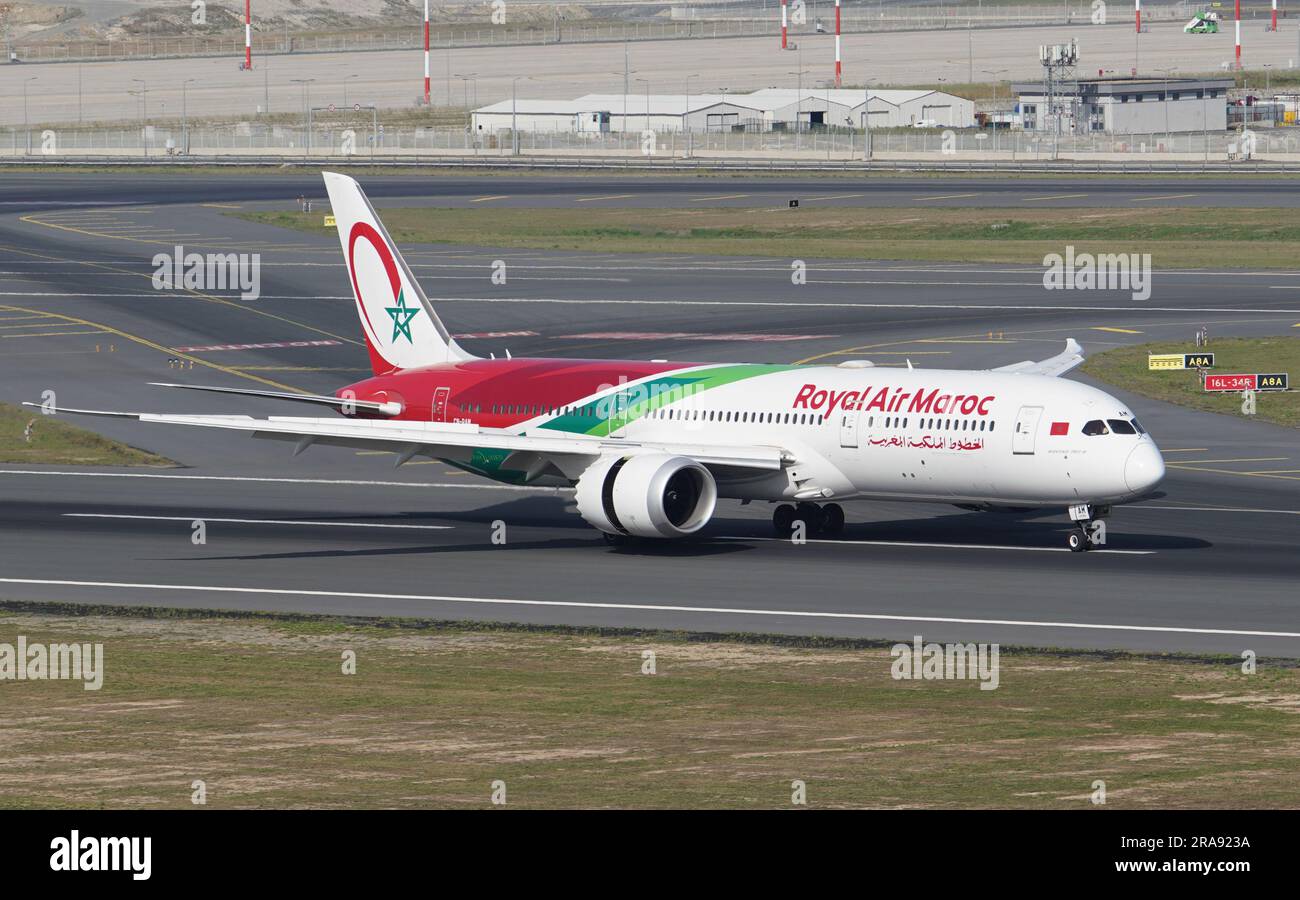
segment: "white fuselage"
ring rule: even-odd
[[[1163,478],[1164,466],[1159,450],[1122,402],[1089,386],[1055,377],[956,370],[804,367],[773,372],[711,389],[633,418],[611,435],[627,441],[687,441],[704,445],[772,445],[786,449],[793,462],[779,472],[718,478],[720,496],[752,500],[878,498],[936,501],[989,506],[1023,507],[1121,503],[1145,495]],[[1085,425],[1098,422],[1105,423],[1104,433],[1086,434]]]

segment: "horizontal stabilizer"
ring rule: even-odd
[[[396,416],[402,412],[402,404],[393,401],[381,402],[339,398],[332,396],[303,394],[253,389],[162,383],[149,383],[153,386],[167,387],[227,394],[253,396],[327,406],[338,409],[346,414],[348,410],[363,410],[391,416]]]

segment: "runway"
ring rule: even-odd
[[[318,447],[295,459],[279,444],[119,421],[81,420],[77,423],[167,456],[183,469],[112,470],[0,465],[0,597],[15,598],[823,635],[999,641],[1005,644],[1300,656],[1296,542],[1300,509],[1300,450],[1293,430],[1182,409],[1122,394],[1160,443],[1170,467],[1161,498],[1115,511],[1104,552],[1081,555],[1064,551],[1065,516],[969,513],[941,506],[851,502],[845,539],[796,545],[770,539],[769,509],[726,502],[700,541],[612,550],[575,515],[569,492],[494,486],[433,460],[393,470],[389,458]],[[879,365],[970,368],[1050,356],[1071,336],[1093,351],[1125,343],[1189,337],[1202,324],[1215,336],[1279,334],[1300,324],[1300,272],[1157,271],[1151,300],[1137,304],[1125,292],[1048,292],[1034,267],[810,260],[808,285],[791,286],[787,260],[565,253],[466,247],[404,247],[405,255],[454,332],[475,353],[766,362],[873,360]],[[17,403],[54,390],[61,405],[129,410],[302,414],[272,401],[242,401],[146,387],[148,381],[277,385],[323,393],[368,374],[336,241],[231,220],[227,206],[275,202],[307,190],[295,178],[153,183],[140,208],[73,207],[76,198],[110,204],[129,200],[136,178],[99,175],[81,182],[40,179],[24,201],[12,180],[1,184],[0,284],[0,399]],[[178,243],[197,249],[262,253],[262,297],[153,290],[151,256]],[[362,181],[389,204],[434,202],[423,178]],[[440,178],[438,196],[470,197],[483,183]],[[492,284],[491,263],[507,260],[509,282]],[[207,543],[192,542],[194,520],[205,521]],[[505,544],[490,541],[496,522],[506,525]]]
[[[393,205],[406,205],[598,208],[602,206],[664,208],[787,206],[789,200],[800,200],[801,205],[907,208],[954,207],[1085,208],[1237,207],[1256,208],[1300,207],[1300,180],[1284,176],[1242,176],[1230,178],[1060,175],[1052,177],[1008,175],[920,177],[882,172],[865,175],[822,174],[817,176],[593,174],[582,176],[540,173],[467,175],[456,173],[372,176],[365,178],[371,198]],[[323,185],[317,172],[297,170],[225,173],[170,171],[123,172],[115,174],[42,172],[38,178],[27,172],[0,169],[0,214],[22,210],[24,214],[89,210],[105,215],[123,207],[205,203],[223,205],[246,203],[292,203],[299,196],[325,203]]]

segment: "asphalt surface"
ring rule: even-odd
[[[294,459],[283,445],[122,421],[81,419],[78,423],[177,460],[183,468],[147,471],[0,465],[0,597],[879,637],[985,640],[1014,644],[1300,656],[1299,449],[1294,431],[1123,396],[1156,437],[1170,466],[1162,497],[1115,511],[1104,552],[1069,554],[1065,515],[970,513],[942,506],[851,502],[845,539],[797,546],[769,539],[769,509],[726,502],[700,541],[611,550],[574,514],[569,492],[494,486],[432,460],[394,470],[386,457],[317,447]],[[416,247],[404,253],[451,328],[476,353],[774,362],[868,358],[883,366],[986,367],[1053,355],[1070,336],[1092,349],[1192,335],[1203,324],[1215,335],[1285,333],[1300,322],[1300,272],[1160,271],[1145,303],[1122,292],[1047,292],[1035,267],[809,260],[808,285],[791,286],[788,260],[557,253],[486,248]],[[143,208],[73,207],[74,201],[139,202],[134,178],[99,177],[0,185],[8,205],[0,215],[0,399],[16,403],[54,390],[58,404],[88,408],[302,415],[300,407],[153,389],[146,381],[285,386],[324,392],[368,374],[336,241],[234,221],[226,208],[304,192],[294,181],[152,183]],[[179,243],[197,250],[261,252],[261,299],[152,290],[152,255]],[[372,197],[431,203],[419,179],[365,179]],[[507,260],[507,284],[490,282],[492,260]],[[484,186],[444,181],[439,186],[465,197]],[[206,544],[191,541],[195,519],[206,521]],[[506,544],[491,542],[495,523],[505,523]]]
[[[1300,179],[1273,176],[1215,177],[1010,176],[914,177],[882,173],[863,176],[769,177],[758,175],[659,175],[436,174],[365,176],[368,196],[391,205],[573,207],[603,206],[662,208],[709,206],[786,206],[792,198],[811,205],[890,207],[1158,208],[1162,206],[1285,208],[1300,206]],[[125,205],[285,202],[302,197],[325,203],[323,184],[316,171],[189,173],[183,169],[105,174],[0,170],[0,213],[21,211],[25,214],[92,207],[110,210]]]

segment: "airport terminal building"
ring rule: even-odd
[[[1044,82],[1022,82],[1013,84],[1013,91],[1019,98],[1020,125],[1024,130],[1068,134],[1154,134],[1196,132],[1223,132],[1227,127],[1227,95],[1234,82],[1229,78],[1162,78],[1123,77],[1119,78],[1088,78],[1061,82],[1054,88],[1050,98]]]

